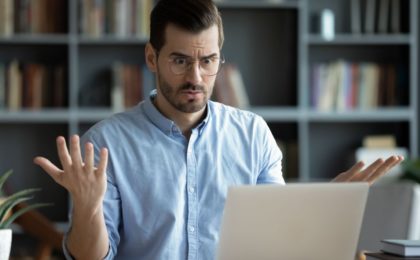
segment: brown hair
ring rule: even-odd
[[[197,33],[209,28],[215,24],[218,26],[219,36],[218,42],[221,50],[223,44],[224,38],[222,20],[219,12],[215,4],[210,0],[159,0],[151,13],[150,30],[150,44],[159,52],[165,43],[165,30],[168,24],[173,24],[181,28],[194,33]]]

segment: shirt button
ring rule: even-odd
[[[189,230],[192,234],[195,230],[196,229],[192,226],[191,227],[190,225]]]
[[[195,189],[192,187],[189,188],[189,193],[192,193],[190,194],[194,193]]]

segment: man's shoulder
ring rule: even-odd
[[[119,130],[131,128],[140,121],[144,118],[144,115],[142,107],[142,103],[140,103],[133,107],[121,112],[116,113],[94,124],[88,131],[89,133],[94,134],[100,133],[102,134],[106,134],[109,132],[114,132]]]
[[[261,117],[253,112],[234,107],[227,105],[214,101],[210,101],[209,104],[212,111],[216,116],[222,116],[235,117],[239,119],[246,119],[250,120],[261,119]]]
[[[216,102],[211,101],[210,105],[212,124],[213,128],[220,133],[220,132],[227,131],[231,135],[233,130],[233,132],[242,133],[237,136],[249,136],[249,135],[262,137],[270,131],[268,125],[264,119],[259,115],[253,112],[233,107]]]

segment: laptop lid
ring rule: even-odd
[[[231,187],[228,192],[221,228],[218,255],[218,260],[236,259],[249,260],[260,259],[313,260],[354,260],[369,187],[367,183],[300,183],[300,184],[243,186]]]

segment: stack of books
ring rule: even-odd
[[[420,240],[413,240],[391,239],[386,239],[381,241],[382,248],[381,251],[383,252],[371,253],[365,253],[366,257],[366,260],[375,260],[379,259],[390,260],[409,259],[414,260],[420,260]]]

